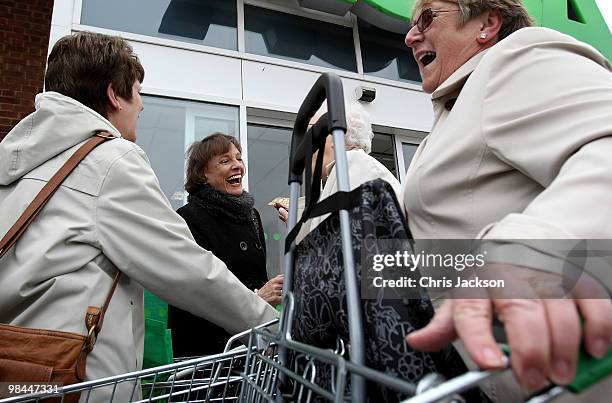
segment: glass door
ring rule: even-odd
[[[287,127],[281,127],[262,124],[248,123],[247,128],[248,150],[247,173],[248,177],[249,191],[255,198],[255,206],[261,216],[266,242],[268,275],[272,277],[283,272],[284,264],[284,242],[286,234],[286,224],[279,219],[276,209],[267,204],[276,197],[289,197],[288,172],[289,153],[292,129]]]

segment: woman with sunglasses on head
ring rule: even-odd
[[[280,304],[282,297],[283,276],[279,275],[268,281],[266,266],[266,251],[264,235],[259,213],[254,207],[254,198],[242,186],[245,169],[241,154],[241,146],[236,138],[222,133],[215,133],[195,143],[188,149],[187,177],[185,188],[189,194],[188,203],[176,211],[186,222],[198,245],[212,252],[223,261],[231,272],[250,289],[272,306]],[[174,356],[179,357],[194,356],[221,353],[231,335],[222,328],[204,319],[199,318],[184,310],[169,306],[169,326],[172,330]]]
[[[531,393],[551,381],[565,386],[574,379],[580,343],[591,356],[602,357],[608,352],[612,338],[612,307],[610,299],[578,294],[568,299],[522,298],[530,295],[538,297],[536,279],[548,278],[559,287],[563,280],[555,271],[565,263],[567,255],[549,250],[549,245],[513,239],[611,239],[612,171],[612,77],[610,63],[593,48],[570,37],[550,29],[531,27],[532,21],[520,0],[468,0],[446,1],[418,0],[414,7],[414,24],[405,39],[419,66],[425,93],[431,93],[434,110],[434,127],[417,151],[405,178],[403,202],[414,239],[443,238],[483,239],[483,247],[495,248],[497,257],[481,270],[494,276],[510,275],[522,286],[520,298],[447,299],[427,327],[410,335],[407,340],[413,347],[430,351],[460,337],[470,358],[481,368],[502,368],[505,362],[490,329],[494,318],[502,320],[512,353],[510,362],[518,382]],[[607,296],[609,291],[600,286],[597,291]],[[580,316],[585,320],[581,329]]]

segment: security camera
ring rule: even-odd
[[[356,89],[356,94],[357,100],[365,102],[371,102],[375,99],[376,95],[376,90],[377,89],[368,87],[358,86]]]

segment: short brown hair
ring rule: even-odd
[[[230,150],[232,144],[242,153],[241,147],[237,139],[232,136],[218,132],[210,135],[203,139],[192,144],[187,151],[187,164],[185,190],[191,194],[195,192],[200,187],[206,183],[203,173],[209,162],[214,156],[226,153]]]
[[[522,0],[441,0],[443,1],[456,4],[459,8],[459,25],[462,26],[473,18],[478,16],[487,11],[497,10],[500,14],[502,19],[502,25],[498,34],[498,40],[501,40],[519,29],[530,26],[534,24],[532,19],[525,8]],[[421,10],[426,6],[435,0],[417,0],[413,8],[413,20],[417,17],[414,13]]]
[[[128,99],[132,99],[132,88],[135,81],[143,82],[144,76],[144,70],[132,48],[126,41],[119,37],[90,32],[81,32],[61,38],[55,45],[48,58],[48,65],[45,76],[45,87],[47,91],[55,91],[72,98],[97,112],[106,118],[108,105],[107,88],[110,83],[118,96]]]

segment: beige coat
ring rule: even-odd
[[[89,305],[98,306],[102,304],[117,270],[124,274],[114,295],[96,344],[87,361],[87,378],[94,379],[141,369],[143,352],[143,286],[172,304],[220,325],[233,334],[274,318],[275,310],[243,285],[215,255],[197,246],[184,220],[172,210],[144,153],[137,145],[121,138],[117,130],[102,116],[72,99],[52,92],[37,95],[36,111],[18,124],[0,144],[0,235],[5,233],[41,188],[75,150],[97,130],[106,130],[118,137],[99,146],[80,163],[17,243],[0,261],[0,322],[27,327],[53,329],[85,334],[84,314]],[[120,389],[116,401],[128,401],[131,388]],[[93,395],[93,402],[109,401],[107,396]]]
[[[419,147],[409,168],[403,190],[403,199],[411,231],[416,239],[443,238],[526,239],[506,245],[490,240],[490,245],[499,252],[497,260],[534,267],[534,262],[540,262],[539,269],[558,271],[564,256],[544,245],[538,245],[528,239],[612,239],[612,77],[610,63],[593,48],[566,35],[544,28],[526,28],[518,31],[486,51],[475,56],[448,78],[432,95],[435,118],[432,131]],[[612,267],[603,264],[598,266],[606,271],[601,274],[608,283]]]
[[[432,130],[419,147],[408,170],[403,192],[404,205],[414,238],[474,238],[482,236],[486,239],[542,238],[553,239],[612,239],[612,104],[612,75],[608,61],[591,47],[568,36],[546,28],[524,28],[487,50],[475,56],[448,78],[432,95],[435,117]],[[530,259],[536,253],[549,254],[531,245],[525,245],[521,253],[513,253],[516,264],[526,263],[521,256]],[[552,251],[546,263],[554,264]],[[446,107],[456,100],[452,109]]]

